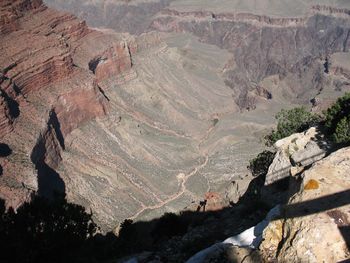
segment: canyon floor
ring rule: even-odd
[[[280,109],[303,105],[319,112],[350,89],[350,66],[348,62],[350,42],[350,5],[348,1],[263,1],[258,5],[253,1],[72,1],[46,0],[49,9],[39,1],[4,1],[0,7],[4,19],[0,20],[1,81],[0,140],[11,148],[12,154],[0,159],[2,170],[0,193],[14,207],[29,199],[33,191],[49,192],[51,188],[64,191],[69,201],[80,204],[91,210],[97,223],[105,230],[111,230],[126,218],[137,220],[149,220],[160,216],[166,212],[176,212],[194,207],[212,193],[216,198],[216,209],[236,201],[244,192],[251,178],[246,167],[251,159],[264,148],[262,138],[275,124],[274,116]],[[14,102],[20,110],[19,116],[10,113]],[[68,11],[87,21],[87,25],[71,15]]]

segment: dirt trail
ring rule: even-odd
[[[213,119],[213,122],[202,135],[201,137],[197,138],[198,142],[197,149],[200,155],[203,160],[200,164],[196,165],[191,171],[185,174],[178,174],[179,184],[179,188],[177,192],[169,196],[165,199],[156,204],[152,205],[146,205],[141,202],[141,209],[128,219],[134,220],[138,218],[141,214],[147,210],[151,210],[158,209],[163,207],[182,196],[186,192],[196,198],[186,187],[187,181],[195,174],[206,166],[209,160],[209,156],[208,151],[203,145],[208,139],[213,131],[215,130],[216,124]],[[186,139],[191,138],[191,136],[184,134],[179,133],[152,120],[148,117],[138,112],[133,109],[128,105],[123,105],[113,100],[110,102],[112,106],[117,108],[121,110],[135,120],[145,124],[153,128],[161,133],[167,134],[173,136]],[[223,115],[224,116],[233,112],[232,110],[226,112],[216,113],[214,117],[219,120]]]
[[[186,192],[186,191],[191,192],[186,189],[186,183],[189,179],[191,176],[195,175],[195,174],[206,166],[209,160],[209,155],[207,151],[202,150],[200,146],[206,141],[215,127],[214,123],[208,129],[198,144],[198,149],[201,154],[204,158],[204,161],[193,169],[192,171],[181,178],[182,180],[180,187],[180,190],[176,193],[170,196],[166,199],[159,203],[155,205],[149,206],[142,206],[141,210],[139,211],[131,217],[128,219],[134,220],[142,213],[147,210],[159,209],[160,208],[175,200],[181,196]]]
[[[133,220],[135,219],[142,213],[146,210],[149,210],[158,209],[164,206],[170,202],[173,201],[183,195],[186,190],[186,186],[185,185],[187,181],[191,176],[195,174],[201,169],[207,165],[209,158],[207,154],[204,161],[198,166],[193,169],[189,174],[185,175],[182,179],[180,190],[180,191],[173,195],[172,195],[165,200],[155,205],[151,206],[143,206],[142,209],[135,214],[132,217],[128,218]]]

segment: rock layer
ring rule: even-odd
[[[16,206],[28,198],[32,191],[49,194],[49,189],[63,189],[70,201],[78,203],[93,211],[96,222],[108,231],[126,218],[148,220],[168,212],[179,211],[193,202],[198,203],[208,193],[215,193],[212,199],[213,209],[225,206],[224,202],[236,200],[243,192],[250,178],[246,167],[249,161],[262,147],[259,138],[274,121],[273,116],[281,107],[292,106],[292,102],[306,102],[322,94],[342,95],[346,90],[346,85],[340,90],[335,90],[342,76],[324,72],[324,56],[337,51],[347,52],[349,45],[347,37],[349,22],[347,14],[336,11],[326,15],[312,12],[297,18],[281,18],[247,12],[243,15],[212,11],[204,5],[203,18],[200,14],[195,17],[173,7],[180,1],[105,1],[106,12],[112,12],[112,2],[121,10],[128,10],[125,15],[112,14],[120,22],[146,6],[152,10],[136,33],[146,32],[151,24],[159,31],[182,31],[169,33],[155,32],[132,36],[105,29],[92,30],[73,16],[47,8],[39,2],[21,0],[1,7],[4,14],[15,13],[13,27],[2,30],[0,70],[7,80],[0,85],[11,100],[2,98],[0,113],[1,140],[12,148],[14,153],[0,160],[3,175],[0,179],[2,196],[7,198],[9,204]],[[10,103],[18,104],[19,116],[9,115]],[[166,6],[171,10],[177,10],[182,16],[158,12]],[[79,7],[79,1],[64,1],[73,10]],[[134,22],[117,24],[125,32]],[[230,189],[232,180],[238,182],[234,189]],[[91,0],[85,7],[99,2]]]
[[[64,148],[64,139],[70,132],[84,123],[96,117],[105,115],[107,110],[107,101],[94,82],[94,77],[88,71],[75,67],[72,56],[74,49],[80,46],[83,39],[94,37],[97,33],[88,29],[85,24],[77,20],[74,16],[48,9],[41,1],[18,0],[20,1],[2,1],[0,12],[1,41],[0,46],[1,53],[0,66],[1,71],[0,86],[1,95],[0,122],[0,139],[13,147],[13,153],[4,159],[0,160],[2,168],[1,185],[1,197],[6,199],[7,205],[15,208],[29,198],[31,193],[41,187],[39,178],[44,164],[46,168],[45,173],[50,170],[54,171],[59,166],[61,159],[61,152]]]

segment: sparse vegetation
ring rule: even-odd
[[[343,144],[350,143],[350,93],[346,93],[343,97],[339,98],[335,103],[324,112],[322,117],[309,111],[304,107],[299,107],[288,110],[282,110],[276,115],[277,123],[277,128],[267,135],[265,137],[265,143],[267,146],[271,146],[277,141],[294,133],[301,132],[317,124],[319,124],[325,128],[329,137],[336,143]]]
[[[334,142],[339,143],[350,143],[350,93],[346,93],[343,97],[339,98],[333,105],[324,112],[325,120],[325,127],[328,134]]]
[[[349,119],[346,117],[342,118],[337,125],[334,135],[334,141],[338,143],[346,143],[350,142],[350,119]]]
[[[277,141],[281,139],[289,136],[294,133],[301,132],[315,125],[320,122],[321,118],[317,115],[309,111],[304,107],[299,107],[288,110],[283,109],[275,117],[278,121],[277,125],[277,129],[273,131],[265,137],[265,142],[267,146],[271,146]]]

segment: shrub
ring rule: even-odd
[[[350,93],[346,93],[343,97],[339,98],[333,105],[324,112],[325,118],[325,127],[328,133],[331,137],[336,143],[350,143]]]
[[[259,153],[257,157],[251,160],[250,161],[248,168],[252,173],[254,177],[266,175],[268,171],[268,169],[272,162],[274,158],[275,154],[274,152],[264,150],[263,152]]]
[[[333,137],[335,142],[338,143],[346,143],[350,142],[350,119],[349,119],[346,117],[344,117],[344,118],[340,120],[336,127],[335,133],[334,133]]]
[[[266,145],[270,146],[277,141],[290,135],[297,132],[301,132],[307,129],[316,124],[320,121],[320,117],[317,115],[310,112],[304,107],[299,107],[288,110],[283,109],[274,117],[278,120],[277,129],[273,131],[265,137],[265,141]]]

